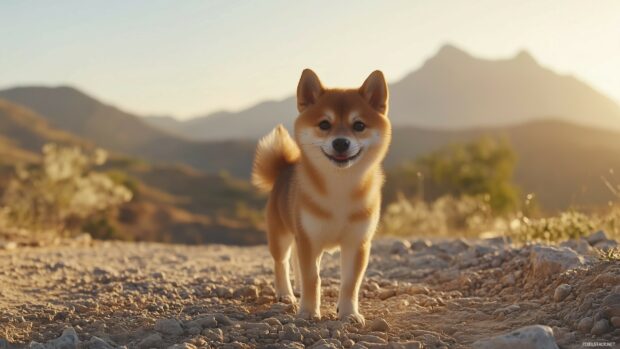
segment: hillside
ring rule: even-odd
[[[464,128],[506,126],[555,116],[563,120],[584,125],[620,130],[620,105],[587,84],[572,76],[559,74],[541,65],[528,53],[524,51],[510,58],[495,60],[477,58],[451,45],[445,45],[416,70],[390,85],[390,116],[395,126],[411,126],[441,129],[460,129]],[[297,114],[294,97],[278,101],[264,102],[236,113],[220,112],[181,122],[168,118],[146,118],[148,122],[165,129],[169,129],[193,139],[212,140],[239,139],[257,139],[279,123],[283,123],[290,129]]]
[[[385,164],[388,169],[401,163],[407,159],[412,159],[436,149],[446,144],[469,141],[483,136],[500,137],[507,139],[513,147],[517,157],[517,164],[515,172],[515,182],[527,193],[535,193],[543,207],[549,209],[564,209],[572,206],[605,205],[614,198],[601,180],[601,175],[609,176],[610,169],[620,170],[620,132],[584,127],[557,120],[543,120],[507,127],[473,129],[462,131],[444,131],[422,129],[411,127],[398,128],[394,132],[392,145]]]
[[[0,134],[6,141],[5,147],[12,146],[17,151],[27,151],[33,153],[39,152],[44,144],[51,142],[67,145],[78,145],[82,147],[92,147],[92,144],[69,133],[51,127],[48,122],[30,110],[15,104],[0,99]]]
[[[243,175],[247,169],[237,165],[237,161],[251,162],[254,143],[225,141],[221,142],[200,142],[187,140],[168,132],[160,130],[147,124],[139,117],[103,103],[74,88],[68,87],[20,87],[0,91],[0,97],[31,109],[41,115],[54,127],[91,141],[97,145],[115,152],[140,157],[156,163],[186,164],[199,169],[216,173],[224,169],[236,175]]]
[[[113,179],[126,185],[133,191],[134,198],[107,218],[122,237],[137,240],[143,240],[194,243],[210,242],[215,243],[255,244],[264,241],[264,234],[258,231],[256,212],[262,207],[264,199],[253,190],[247,182],[236,180],[223,174],[205,174],[185,166],[175,165],[152,164],[119,154],[113,154],[107,165],[100,170],[108,172]],[[0,99],[0,195],[15,165],[19,163],[35,163],[41,160],[40,152],[43,145],[51,142],[71,146],[79,146],[86,149],[93,149],[93,143],[55,128],[41,116],[26,108]]]

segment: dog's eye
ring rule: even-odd
[[[353,125],[353,129],[358,132],[361,132],[365,130],[366,126],[363,122],[359,121],[355,121]]]
[[[318,125],[321,130],[329,130],[331,127],[331,125],[328,120],[324,120],[320,122],[319,125]]]

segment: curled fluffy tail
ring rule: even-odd
[[[286,130],[282,125],[278,125],[274,130],[260,140],[257,147],[252,172],[252,183],[261,190],[266,192],[271,191],[278,176],[283,170],[297,162],[300,156],[300,151],[297,145]]]

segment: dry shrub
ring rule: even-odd
[[[481,232],[491,229],[496,223],[491,213],[488,196],[469,196],[465,195],[458,198],[448,195],[443,196],[431,203],[427,203],[421,200],[410,200],[399,194],[397,200],[387,205],[382,218],[380,230],[381,234],[401,236],[416,235],[426,235],[469,234],[473,232]]]
[[[5,226],[10,226],[34,232],[54,231],[59,234],[69,234],[80,230],[85,223],[131,199],[132,193],[125,187],[115,183],[105,174],[97,172],[92,168],[103,164],[107,157],[106,152],[100,149],[88,154],[76,147],[61,147],[54,144],[48,144],[43,147],[43,160],[41,164],[17,167],[14,175],[0,199],[1,215]]]

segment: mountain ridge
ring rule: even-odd
[[[470,127],[501,126],[514,125],[520,122],[545,118],[553,114],[576,123],[620,130],[620,107],[617,102],[572,75],[560,74],[542,65],[525,49],[510,57],[498,59],[479,58],[452,44],[445,44],[416,69],[390,85],[390,117],[394,126],[415,126],[446,129],[460,129]],[[156,119],[146,118],[152,125],[167,128],[192,139],[209,140],[238,139],[258,139],[280,123],[291,129],[297,114],[294,95],[277,101],[265,101],[237,112],[221,111],[183,121],[172,122],[168,119],[164,125]]]

